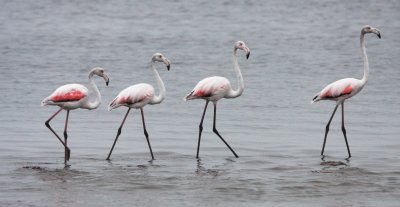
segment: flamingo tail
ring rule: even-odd
[[[312,98],[311,104],[315,102],[318,102],[320,100],[319,95],[318,93],[313,99]]]
[[[41,106],[51,105],[55,105],[55,103],[48,97],[46,98],[43,100],[42,99]]]
[[[109,104],[108,111],[112,111],[111,110],[116,108],[120,106],[121,105],[117,104],[117,101],[118,97],[117,97]]]
[[[191,99],[195,99],[194,95],[193,97],[194,90],[192,91],[183,98],[184,101],[191,100]]]

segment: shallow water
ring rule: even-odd
[[[129,1],[71,1],[67,2],[47,1],[1,1],[0,14],[0,66],[2,73],[0,84],[1,105],[0,186],[0,206],[9,206],[228,206],[398,206],[400,202],[400,156],[398,135],[400,131],[399,61],[400,5],[399,1],[309,1],[301,3],[290,1],[222,1],[218,2],[196,1],[141,2]],[[103,97],[103,105],[95,111],[78,110],[70,112],[69,143],[72,153],[69,168],[64,169],[62,146],[43,124],[57,109],[53,107],[40,107],[40,101],[60,85],[72,82],[86,83],[87,71],[96,65],[106,68],[111,80],[108,88],[100,78],[97,82]],[[226,76],[236,86],[230,58],[233,44],[237,40],[244,40],[252,51],[249,61],[239,52],[239,60],[246,86],[244,94],[236,99],[219,101],[217,125],[220,132],[240,156],[237,160],[212,131],[212,111],[210,107],[206,116],[199,161],[195,159],[198,125],[204,104],[200,99],[183,103],[182,99],[200,79],[213,75]],[[172,61],[171,72],[159,64],[159,71],[167,87],[167,97],[162,104],[145,108],[147,126],[156,160],[151,162],[138,111],[130,114],[110,161],[105,160],[126,109],[121,108],[111,112],[106,111],[107,105],[119,91],[132,84],[143,82],[157,84],[146,66],[154,52],[162,52]],[[311,105],[310,101],[314,94],[331,81],[346,77],[361,78],[363,66],[359,46],[359,29],[367,23],[381,29],[382,40],[370,34],[366,39],[370,65],[370,78],[367,86],[357,96],[346,102],[346,126],[353,158],[345,160],[347,154],[340,127],[340,113],[336,116],[331,126],[324,160],[319,156],[325,127],[334,106],[334,102],[321,102]],[[61,135],[66,114],[61,114],[50,123]]]

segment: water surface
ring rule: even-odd
[[[400,130],[399,62],[400,5],[399,1],[307,1],[303,2],[283,1],[166,1],[141,2],[137,1],[4,1],[0,9],[0,54],[1,84],[0,206],[228,206],[398,206],[400,190],[400,143],[398,137]],[[111,80],[108,88],[100,78],[97,83],[102,94],[103,104],[95,111],[79,110],[70,112],[69,145],[72,151],[69,169],[64,169],[62,146],[43,124],[56,111],[56,107],[41,107],[39,102],[58,86],[72,82],[87,83],[87,72],[96,65],[106,68]],[[231,61],[232,44],[238,40],[244,40],[252,52],[248,61],[240,51],[238,57],[246,87],[243,95],[236,99],[219,101],[217,128],[240,156],[237,160],[212,131],[212,110],[206,115],[199,161],[195,159],[198,128],[204,102],[200,100],[182,102],[183,98],[201,78],[213,75],[224,75],[237,87]],[[146,66],[154,52],[162,52],[172,61],[171,72],[159,64],[159,71],[167,88],[167,97],[162,104],[145,108],[147,126],[156,160],[149,162],[150,157],[142,129],[139,110],[130,114],[110,161],[105,160],[126,109],[122,108],[111,112],[106,111],[107,104],[125,87],[140,82],[156,83]],[[337,79],[348,77],[361,78],[363,65],[359,45],[359,31],[367,23],[381,29],[382,39],[369,34],[366,41],[370,64],[370,79],[367,86],[356,97],[346,102],[346,126],[353,158],[345,160],[347,154],[340,128],[339,113],[333,121],[327,144],[325,161],[319,156],[325,127],[334,106],[334,102],[322,102],[311,105],[310,100],[323,86]],[[65,112],[53,120],[51,125],[62,135]]]

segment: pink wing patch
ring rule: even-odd
[[[118,104],[124,104],[128,102],[128,99],[131,97],[120,97],[117,101]]]
[[[353,88],[349,85],[350,86],[345,87],[343,91],[342,91],[338,94],[331,93],[333,89],[331,88],[324,93],[321,97],[322,98],[336,98],[341,96],[344,95],[350,94],[352,92]]]
[[[64,94],[56,95],[52,97],[51,98],[50,100],[54,102],[61,102],[76,101],[80,100],[86,96],[86,94],[80,91],[76,91],[78,90],[74,91],[71,91]]]
[[[212,89],[208,91],[204,90],[200,90],[202,89],[198,90],[194,93],[195,96],[200,97],[208,97],[212,96]]]
[[[194,95],[200,97],[201,97],[205,96],[205,92],[203,90],[200,90],[196,91]]]
[[[351,86],[347,86],[342,92],[341,95],[350,94],[352,91],[353,90]]]
[[[209,88],[204,90],[205,89],[200,89],[196,91],[195,91],[194,95],[198,97],[209,97],[215,95],[215,93],[218,93],[218,89],[217,89],[218,87],[213,87]],[[225,86],[223,85],[222,86],[218,86],[220,87],[218,88],[222,90],[225,89]]]
[[[131,97],[131,96],[127,97],[120,97],[117,101],[118,104],[127,104],[129,105],[140,102],[146,99],[146,96],[140,96],[140,97],[136,99]]]

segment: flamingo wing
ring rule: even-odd
[[[68,84],[60,87],[55,90],[50,96],[46,98],[43,102],[47,102],[50,101],[55,103],[62,102],[69,102],[78,101],[84,98],[88,95],[88,89],[84,86],[80,84]]]
[[[109,106],[109,110],[116,108],[122,105],[127,106],[133,106],[137,104],[143,105],[147,104],[151,100],[154,95],[154,87],[148,84],[143,83],[141,84],[137,84],[129,87],[120,92],[116,98],[111,102]]]
[[[216,76],[212,77],[209,77],[202,80],[197,84],[191,92],[185,98],[185,100],[189,100],[199,98],[206,98],[215,96],[219,96],[223,97],[227,91],[229,91],[230,87],[230,83],[228,79],[227,79],[223,77]]]
[[[357,85],[357,80],[353,78],[346,78],[334,82],[328,85],[319,93],[314,97],[313,101],[317,101],[325,99],[336,99],[342,96],[350,94],[353,92]]]

